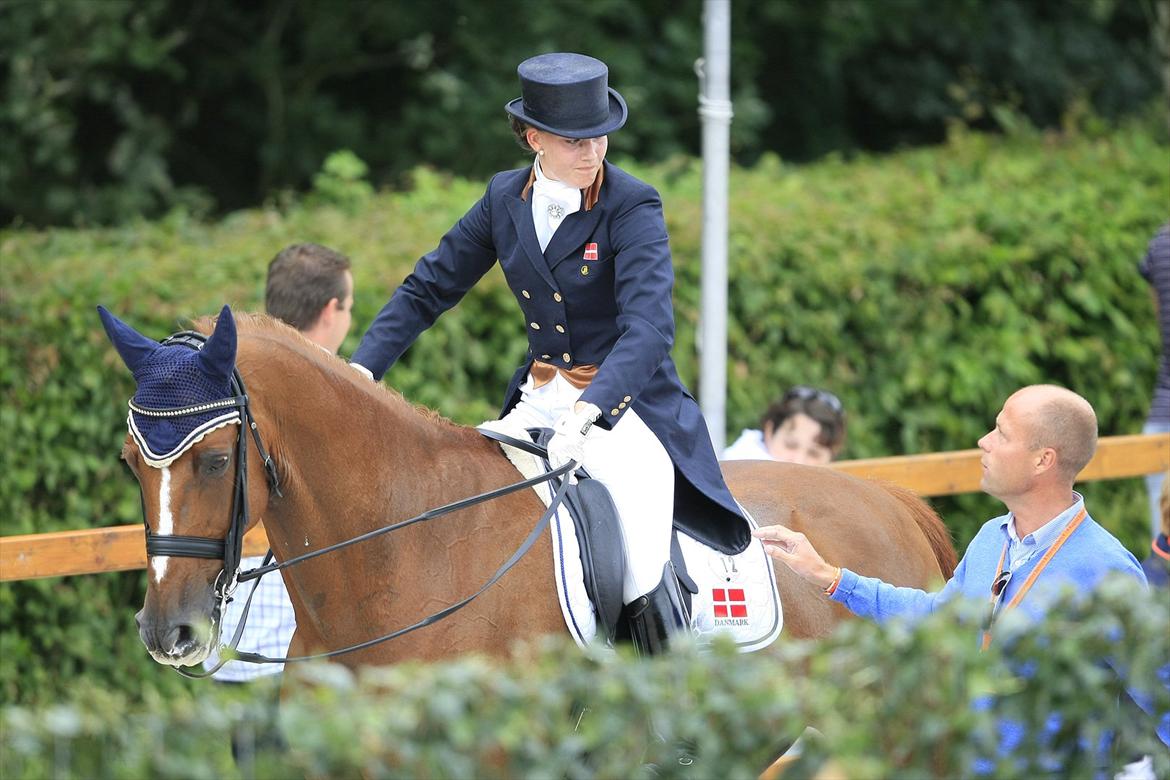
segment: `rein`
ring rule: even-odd
[[[570,483],[569,479],[562,479],[548,507],[527,537],[516,550],[477,591],[463,599],[413,624],[376,638],[335,650],[306,656],[274,657],[235,650],[243,632],[255,587],[250,592],[235,633],[228,645],[221,645],[218,651],[221,660],[210,670],[199,674],[175,666],[176,671],[186,677],[200,679],[209,677],[231,660],[257,664],[297,662],[324,659],[375,646],[442,620],[465,606],[492,586],[527,553],[548,525],[562,501]],[[258,580],[265,574],[292,566],[312,558],[380,536],[416,523],[432,519],[564,476],[577,466],[571,461],[558,468],[537,476],[428,510],[412,518],[374,530],[348,540],[279,563],[269,564],[272,554],[270,550],[262,566],[237,575],[238,581]],[[489,436],[516,446],[543,454],[544,450],[528,443],[492,432]]]
[[[220,651],[228,650],[231,657],[223,657],[213,670],[202,673],[192,673],[177,667],[179,673],[192,678],[208,677],[230,660],[259,664],[298,662],[324,659],[372,647],[442,620],[467,605],[493,585],[529,551],[548,525],[562,501],[570,483],[570,479],[562,479],[548,507],[527,537],[513,553],[478,590],[461,600],[415,623],[376,638],[342,648],[312,655],[276,658],[254,653],[236,651],[250,605],[251,593],[230,647],[221,645]],[[300,556],[278,564],[266,565],[239,576],[240,581],[259,577],[266,573],[293,565],[307,559],[399,529],[420,521],[427,520],[563,476],[575,467],[576,463],[572,461],[556,469],[529,479],[464,499],[430,510],[408,520],[381,528],[335,545]]]
[[[335,650],[306,656],[275,658],[236,650],[244,630],[253,595],[262,576],[426,520],[432,519],[567,475],[578,465],[572,461],[543,474],[428,510],[410,519],[379,528],[342,542],[277,563],[271,563],[273,555],[270,549],[261,566],[243,573],[239,571],[244,533],[250,518],[247,491],[247,430],[251,433],[263,462],[270,489],[280,496],[279,479],[274,462],[263,445],[242,379],[233,367],[230,389],[234,396],[210,404],[164,409],[145,408],[131,402],[131,407],[135,413],[157,417],[174,417],[203,413],[212,408],[237,407],[240,414],[240,429],[235,446],[236,472],[229,528],[225,539],[175,535],[159,536],[151,533],[144,514],[147,556],[165,556],[222,559],[224,566],[215,583],[215,596],[219,600],[221,614],[239,582],[256,580],[248,596],[238,625],[230,643],[219,647],[220,660],[211,670],[200,673],[174,667],[183,676],[195,679],[208,678],[231,660],[260,664],[297,662],[328,658],[371,647],[442,620],[465,606],[492,586],[528,552],[547,526],[562,501],[570,483],[568,478],[562,479],[549,506],[527,537],[516,550],[477,591],[463,599],[411,625],[370,640]],[[197,350],[202,349],[208,338],[197,332],[185,331],[169,337],[162,346],[184,346]],[[547,453],[533,444],[499,434],[481,431],[492,438],[543,456]]]

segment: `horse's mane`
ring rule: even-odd
[[[257,339],[285,347],[313,364],[324,374],[351,380],[354,387],[375,402],[396,410],[402,410],[421,416],[429,422],[439,426],[465,431],[466,427],[457,424],[428,407],[412,403],[396,390],[380,382],[372,382],[359,376],[342,358],[321,348],[296,329],[279,319],[263,313],[233,312],[239,338]],[[192,324],[194,330],[209,336],[214,329],[217,317],[210,315],[196,318]]]
[[[882,486],[897,500],[909,510],[921,530],[928,540],[943,574],[944,580],[949,580],[953,574],[958,562],[957,555],[952,542],[950,533],[936,512],[923,500],[910,490],[890,482],[881,482]]]

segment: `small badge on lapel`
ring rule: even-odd
[[[580,269],[580,273],[583,277],[589,275],[589,265],[582,265]]]
[[[598,244],[595,242],[590,242],[585,245],[585,247],[582,259],[586,261],[594,261],[598,260]]]

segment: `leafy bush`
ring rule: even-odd
[[[1012,389],[1041,380],[1075,387],[1096,405],[1104,435],[1138,432],[1153,384],[1158,338],[1149,293],[1134,266],[1165,213],[1170,170],[1149,163],[1170,153],[1164,127],[1129,124],[1056,134],[1027,131],[1008,139],[956,131],[945,147],[796,168],[770,157],[754,168],[732,170],[728,428],[734,435],[788,385],[804,381],[836,390],[850,412],[850,458],[971,448]],[[417,168],[409,191],[375,195],[362,209],[335,193],[317,208],[294,204],[236,213],[215,224],[199,223],[178,210],[156,223],[138,222],[107,230],[0,231],[0,421],[6,445],[0,455],[0,531],[9,535],[138,522],[137,485],[117,460],[132,382],[100,328],[93,306],[101,302],[147,334],[161,338],[227,302],[240,309],[261,310],[266,262],[287,244],[306,240],[334,247],[352,257],[356,282],[354,329],[341,351],[350,354],[364,329],[411,267],[483,192],[483,185]],[[186,686],[153,665],[138,645],[131,616],[143,601],[143,573],[126,573],[0,585],[0,701],[30,701],[53,696],[87,674],[125,691],[148,685]],[[387,377],[406,397],[469,425],[495,416],[507,380],[526,352],[523,321],[498,268],[415,344]],[[627,166],[662,190],[676,267],[676,359],[685,380],[696,389],[695,331],[699,310],[701,176],[697,162],[681,159],[663,166]],[[1084,486],[1092,513],[1136,552],[1148,545],[1143,486],[1130,480]],[[939,504],[961,550],[984,520],[1002,509],[988,497],[962,496]]]
[[[1126,687],[1152,696],[1153,712],[1170,713],[1170,688],[1157,677],[1170,655],[1170,591],[1152,597],[1130,581],[1114,580],[1087,602],[1064,601],[1038,629],[1005,619],[990,652],[979,651],[976,628],[983,604],[957,604],[916,625],[853,622],[819,645],[781,642],[769,650],[743,657],[724,644],[704,653],[684,644],[675,653],[646,660],[600,651],[584,654],[562,641],[522,649],[503,663],[475,657],[434,665],[411,664],[352,673],[338,666],[304,667],[305,685],[281,706],[289,750],[256,759],[258,777],[703,777],[754,778],[807,724],[819,729],[790,776],[804,777],[829,755],[848,777],[967,777],[976,758],[990,758],[998,778],[1027,778],[1049,769],[1064,777],[1093,777],[1101,735],[1113,734],[1113,749],[1099,756],[1112,770],[1140,754],[1154,755],[1159,775],[1170,769],[1170,759],[1154,734],[1154,719],[1119,705]],[[48,709],[4,708],[0,768],[7,779],[59,776],[145,777],[154,776],[214,777],[234,774],[225,758],[228,728],[256,714],[263,697],[226,696],[209,684],[198,696],[131,704],[124,695],[92,690]],[[997,757],[998,723],[1010,719],[1037,736],[1053,713],[1061,714],[1061,727],[1048,742],[1034,735],[1009,756]]]
[[[323,164],[322,171],[315,176],[313,182],[313,191],[306,200],[306,205],[331,205],[352,213],[367,205],[374,193],[373,188],[366,179],[369,170],[367,165],[351,151],[344,150],[330,154]]]
[[[125,220],[134,214],[157,213],[174,204],[193,206],[207,200],[188,184],[176,183],[173,172],[174,139],[186,126],[182,113],[168,114],[154,100],[159,95],[179,93],[185,69],[178,55],[186,41],[186,32],[174,24],[174,14],[166,0],[112,0],[100,3],[50,2],[4,4],[0,37],[4,98],[0,103],[0,134],[6,140],[0,153],[0,212],[6,222],[14,217],[32,223],[101,223]]]

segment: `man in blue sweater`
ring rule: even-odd
[[[1076,476],[1092,458],[1097,444],[1097,422],[1094,410],[1084,398],[1062,387],[1036,384],[1017,391],[1006,401],[991,430],[978,440],[983,470],[980,489],[1004,502],[1009,512],[986,523],[972,540],[953,575],[941,590],[932,593],[893,585],[827,563],[804,535],[778,525],[757,529],[753,534],[762,539],[767,552],[856,614],[882,622],[892,618],[921,616],[934,610],[953,597],[992,600],[992,617],[1017,607],[1035,619],[1041,618],[1050,599],[1066,585],[1087,594],[1108,574],[1121,573],[1146,583],[1140,564],[1115,537],[1088,516],[1083,497],[1072,489]],[[1003,736],[1006,750],[1015,749],[1023,735],[1007,728]],[[979,638],[985,648],[992,641],[994,622]]]
[[[987,600],[995,583],[998,611],[1019,607],[1037,618],[1044,614],[1044,593],[1053,594],[1063,583],[1087,593],[1109,572],[1121,572],[1146,582],[1138,561],[1112,535],[1088,516],[1082,497],[1072,489],[1076,477],[1095,453],[1098,425],[1093,408],[1085,399],[1066,389],[1049,385],[1024,387],[1009,398],[996,419],[995,427],[978,441],[983,469],[981,490],[1005,502],[1009,513],[986,522],[972,541],[950,580],[936,593],[894,586],[827,563],[803,535],[777,525],[755,530],[769,554],[857,614],[881,622],[896,616],[914,616],[928,613],[956,595]]]

